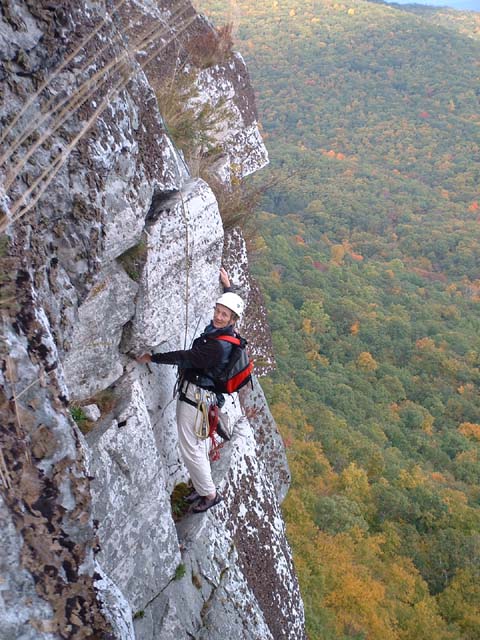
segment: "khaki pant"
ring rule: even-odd
[[[200,496],[204,496],[215,493],[216,489],[212,479],[211,469],[209,457],[210,439],[202,440],[195,435],[195,423],[199,424],[202,416],[195,407],[183,401],[178,400],[176,416],[177,420],[179,447],[183,461],[188,471],[194,488]],[[215,395],[206,392],[192,383],[185,383],[186,396],[195,402],[195,392],[198,390],[209,398],[215,399]]]

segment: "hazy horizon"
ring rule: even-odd
[[[388,4],[417,4],[440,7],[445,6],[459,10],[467,10],[480,11],[480,0],[444,0],[443,2],[440,0],[419,0],[415,1],[411,0],[393,0]]]

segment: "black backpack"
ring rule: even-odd
[[[229,394],[237,391],[249,382],[251,383],[253,389],[252,373],[254,366],[253,361],[249,356],[246,347],[248,342],[243,338],[237,334],[235,336],[227,335],[216,336],[214,339],[226,341],[233,345],[228,362],[221,374],[214,380],[215,386],[214,391],[217,393],[225,393]]]

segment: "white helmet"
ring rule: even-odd
[[[235,313],[239,318],[243,314],[244,308],[244,302],[242,298],[238,295],[232,292],[226,292],[217,299],[216,304],[220,304],[226,307]]]

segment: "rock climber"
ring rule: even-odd
[[[208,448],[208,440],[199,432],[204,416],[200,407],[204,408],[214,404],[223,405],[224,397],[214,392],[214,380],[228,362],[232,347],[232,343],[214,339],[220,335],[234,335],[234,327],[244,311],[244,301],[238,294],[234,293],[226,270],[222,268],[220,272],[220,279],[225,291],[216,301],[212,319],[199,337],[195,339],[190,349],[151,354],[147,353],[136,358],[140,364],[148,363],[177,365],[181,371],[176,415],[180,450],[185,465],[190,475],[193,490],[184,500],[193,505],[192,509],[196,514],[206,511],[224,499],[213,484]]]

